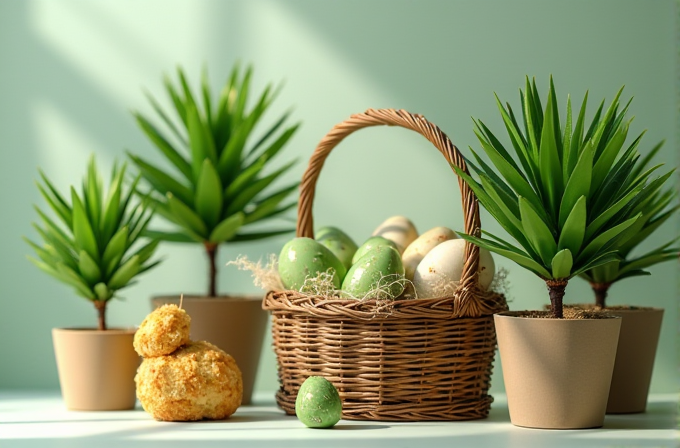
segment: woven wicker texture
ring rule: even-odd
[[[293,416],[297,391],[304,380],[311,375],[324,376],[338,388],[343,402],[343,418],[350,419],[396,421],[460,420],[486,417],[492,400],[488,393],[496,340],[492,314],[508,309],[503,295],[480,290],[477,278],[479,248],[466,243],[466,260],[459,288],[452,297],[429,299],[386,301],[368,300],[360,301],[318,296],[307,296],[295,291],[272,291],[265,297],[263,308],[273,313],[273,343],[279,366],[280,388],[276,396],[277,404]],[[399,126],[416,131],[428,139],[444,156],[449,163],[467,171],[463,157],[443,132],[420,115],[389,109],[369,110],[335,126],[320,142],[313,154],[301,183],[297,231],[298,236],[313,237],[312,207],[317,179],[326,158],[332,149],[347,136],[358,129],[377,125]],[[480,225],[477,199],[467,185],[459,179],[466,233],[478,234]]]

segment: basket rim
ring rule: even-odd
[[[461,303],[470,303],[458,301],[459,296],[466,292],[459,289],[453,296],[438,298],[383,300],[372,299],[364,300],[345,299],[336,297],[316,296],[307,295],[294,290],[280,291],[268,291],[263,300],[262,309],[273,312],[286,312],[326,318],[349,318],[361,320],[400,319],[445,319],[486,317],[508,310],[507,301],[503,294],[492,291],[473,291],[478,296],[473,302],[476,306],[471,308],[457,306]]]

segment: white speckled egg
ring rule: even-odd
[[[407,218],[403,216],[394,216],[387,219],[375,229],[371,236],[381,236],[392,241],[396,244],[400,254],[403,253],[407,246],[411,244],[418,236],[417,230],[412,222]]]
[[[465,260],[464,253],[465,239],[452,239],[441,243],[428,252],[417,267],[413,279],[414,287],[419,298],[431,298],[447,295],[444,288],[453,282],[460,282]],[[495,264],[490,252],[480,247],[479,280],[482,290],[487,290],[493,279],[495,271]]]
[[[416,268],[428,252],[441,243],[445,241],[457,238],[456,233],[451,229],[444,227],[435,227],[422,234],[407,247],[403,253],[402,258],[405,270],[405,275],[408,280],[413,280]]]

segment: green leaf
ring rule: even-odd
[[[245,216],[241,211],[225,219],[216,226],[212,232],[209,239],[213,243],[220,243],[231,240],[244,222]]]
[[[187,113],[185,105],[178,94],[169,77],[166,75],[164,78],[164,85],[168,94],[172,101],[175,107],[177,113],[180,118],[186,127],[187,124]]]
[[[165,124],[171,131],[179,142],[186,147],[188,145],[185,136],[181,134],[179,130],[173,121],[169,117],[165,112],[160,105],[156,100],[149,92],[145,90],[144,93],[150,103],[155,111],[161,118]]]
[[[120,222],[121,214],[121,210],[120,206],[122,190],[122,184],[127,166],[123,165],[120,171],[112,174],[112,179],[107,198],[104,203],[102,219],[100,223],[100,230],[101,240],[103,244],[111,238]]]
[[[114,235],[108,243],[104,251],[102,258],[102,265],[105,269],[105,273],[107,278],[111,275],[122,259],[127,246],[128,228],[127,226],[122,226]]]
[[[587,226],[585,239],[589,240],[606,224],[615,217],[615,215],[627,205],[643,188],[640,186],[623,197],[610,207],[603,213],[598,216]]]
[[[184,203],[169,192],[167,196],[169,206],[171,211],[176,218],[177,222],[206,240],[208,237],[208,231],[205,223],[195,212]]]
[[[272,144],[268,146],[257,159],[266,162],[272,159],[279,152],[295,133],[299,127],[299,124],[295,124],[284,131]]]
[[[237,177],[228,185],[224,192],[224,200],[227,202],[232,202],[235,197],[245,188],[250,185],[252,180],[260,173],[266,164],[266,161],[262,160],[257,160],[241,171]]]
[[[201,87],[204,109],[207,124],[212,124],[211,98],[209,78],[208,75],[207,66],[204,66],[202,71],[201,78]]]
[[[564,225],[567,218],[572,211],[574,206],[581,196],[589,197],[591,189],[592,167],[595,147],[589,142],[580,155],[577,163],[566,185],[560,206],[559,217],[559,225],[561,229]]]
[[[259,240],[277,236],[291,233],[295,231],[295,229],[281,229],[283,230],[267,231],[263,232],[243,233],[238,233],[230,240],[233,242],[242,242]]]
[[[106,284],[101,282],[94,285],[94,291],[96,295],[97,300],[106,301],[110,300],[113,296],[113,291],[109,290]]]
[[[138,167],[142,176],[153,186],[155,190],[164,195],[170,192],[185,203],[193,205],[193,193],[190,188],[181,183],[161,170],[151,165],[139,157],[128,152],[128,156]]]
[[[639,214],[629,219],[618,225],[617,225],[598,235],[591,241],[579,255],[577,261],[579,264],[585,262],[598,253],[604,247],[625,230],[632,225],[640,218],[641,214]]]
[[[618,255],[616,251],[608,251],[610,252],[605,252],[592,258],[580,267],[574,269],[571,276],[577,276],[585,272],[603,265],[620,260],[620,256]]]
[[[212,228],[217,224],[222,212],[223,201],[222,190],[223,188],[219,176],[212,163],[209,159],[205,159],[198,180],[195,198],[196,210],[208,227]]]
[[[558,142],[556,138],[559,128],[556,129],[554,124],[555,118],[553,114],[553,105],[556,101],[552,87],[547,102],[539,149],[539,162],[542,184],[542,197],[547,198],[550,206],[550,215],[557,216],[559,204],[563,189],[562,168],[558,151]]]
[[[121,266],[117,269],[109,281],[108,284],[109,289],[114,290],[120,289],[127,285],[132,278],[137,275],[140,269],[140,258],[138,255],[134,255]]]
[[[50,191],[51,195],[39,184],[36,184],[38,187],[41,194],[48,204],[53,210],[62,220],[65,225],[69,228],[72,226],[72,209],[54,187],[42,171],[39,171],[41,178]]]
[[[84,280],[77,272],[66,265],[62,263],[57,263],[57,271],[61,276],[61,280],[66,283],[74,287],[79,294],[88,299],[92,300],[96,297],[94,293]]]
[[[519,249],[511,250],[492,241],[479,238],[460,232],[456,232],[460,237],[470,242],[488,250],[508,258],[523,267],[533,272],[543,279],[551,279],[552,277],[549,271],[539,263],[531,258],[526,254],[522,253]]]
[[[569,249],[572,254],[578,254],[582,245],[585,235],[586,230],[587,208],[587,200],[585,196],[581,196],[576,202],[565,222],[559,237],[558,250]]]
[[[298,203],[294,202],[278,208],[270,206],[270,204],[264,203],[256,208],[254,211],[246,215],[245,223],[247,224],[258,221],[271,218],[280,215],[293,208],[297,207]]]
[[[556,253],[552,260],[551,267],[552,265],[552,275],[554,279],[566,279],[570,278],[571,274],[571,270],[573,265],[573,259],[572,254],[569,249],[563,249]]]
[[[276,132],[290,116],[291,112],[287,110],[281,117],[278,121],[271,126],[253,146],[248,153],[248,158],[256,154],[258,149],[272,136],[276,133]]]
[[[592,176],[592,187],[593,191],[596,191],[605,179],[622,147],[627,136],[630,122],[625,125],[620,127],[609,142],[600,156],[594,164]]]
[[[283,201],[292,193],[297,190],[299,186],[299,181],[293,184],[276,192],[257,202],[254,210],[246,215],[245,220],[245,224],[249,224],[263,219],[272,215],[272,213],[279,205]]]
[[[569,179],[573,172],[579,159],[582,147],[583,147],[583,138],[585,114],[587,106],[588,92],[586,92],[579,113],[574,129],[569,147],[567,147],[565,143],[564,172],[564,179]]]
[[[136,253],[139,257],[140,264],[144,263],[152,257],[156,250],[160,242],[159,240],[152,240],[140,248]]]
[[[242,210],[259,194],[289,169],[295,161],[293,161],[271,174],[255,181],[251,183],[239,193],[227,207],[226,214],[230,215]]]
[[[526,146],[526,144],[519,128],[509,113],[510,109],[508,105],[508,111],[506,111],[497,95],[495,95],[498,108],[505,124],[505,126],[519,160],[525,172],[533,177],[533,173],[535,172],[535,167],[533,164],[533,158]]]
[[[557,251],[557,245],[549,227],[538,214],[526,199],[521,196],[519,198],[519,206],[521,217],[521,222],[526,236],[533,248],[540,256],[545,266],[549,266],[553,258]]]
[[[139,126],[145,134],[165,156],[188,180],[192,180],[192,171],[191,166],[156,128],[144,117],[140,113],[135,113],[134,115]]]
[[[232,129],[241,123],[245,114],[245,107],[246,105],[250,87],[250,83],[252,76],[252,66],[247,66],[244,77],[240,85],[234,106],[233,114]]]
[[[487,155],[495,166],[498,171],[518,195],[527,198],[537,209],[541,210],[542,206],[541,201],[521,172],[516,169],[516,166],[509,162],[494,148],[486,142],[478,135],[483,148]]]
[[[187,107],[187,113],[189,140],[192,159],[192,169],[194,182],[198,182],[199,177],[202,169],[204,160],[208,159],[215,164],[217,164],[217,155],[212,136],[208,131],[201,120],[195,107]]]
[[[43,239],[52,249],[53,257],[66,264],[73,269],[77,269],[77,259],[73,249],[74,243],[72,242],[64,242],[58,234],[44,230],[33,223],[33,226]],[[45,249],[49,248],[45,245]]]
[[[79,269],[80,273],[89,285],[93,285],[99,282],[102,278],[102,274],[101,270],[94,259],[88,255],[87,251],[81,250],[79,256]]]
[[[194,234],[195,233],[190,234],[186,232],[175,232],[165,231],[147,230],[142,234],[148,238],[157,239],[163,241],[184,243],[188,243],[203,242],[204,240],[199,236]],[[192,237],[193,234],[195,237]]]
[[[99,223],[101,217],[102,195],[102,181],[97,170],[93,154],[89,159],[87,173],[85,178],[83,196],[90,221],[95,235],[98,235]]]
[[[74,188],[71,188],[72,201],[73,207],[73,230],[76,246],[83,249],[95,260],[99,260],[99,252],[96,238],[88,218],[87,213]]]
[[[635,169],[632,174],[633,177],[637,177],[642,171],[648,167],[651,161],[662,147],[665,143],[665,140],[663,140],[658,143],[646,154],[642,160]]]

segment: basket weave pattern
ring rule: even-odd
[[[459,420],[487,417],[492,398],[488,392],[496,341],[492,314],[508,309],[503,295],[480,290],[477,277],[479,248],[466,243],[464,269],[459,287],[451,298],[386,301],[368,300],[360,301],[318,296],[308,296],[295,291],[271,291],[264,298],[263,309],[271,311],[274,349],[278,359],[280,388],[276,395],[278,405],[288,414],[295,415],[295,400],[299,387],[309,375],[324,376],[337,387],[343,402],[343,419],[396,421]],[[467,171],[463,157],[442,131],[419,115],[389,109],[369,110],[335,126],[318,145],[311,158],[301,184],[298,212],[297,236],[313,237],[312,207],[317,179],[324,162],[331,150],[350,133],[365,127],[383,125],[404,127],[422,134],[444,155],[448,162]],[[480,226],[477,199],[467,185],[459,179],[467,234],[478,234]]]

